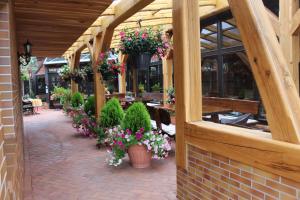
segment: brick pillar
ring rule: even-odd
[[[23,125],[21,105],[22,105],[19,72],[19,68],[17,60],[17,56],[16,41],[13,8],[12,1],[0,2],[0,99],[1,119],[3,127],[4,139],[4,155],[6,159],[7,169],[2,173],[6,174],[6,182],[7,192],[6,194],[8,199],[23,199],[22,191],[23,187],[23,173],[24,169],[23,148]],[[0,145],[3,140],[0,136]],[[2,181],[2,176],[0,180]]]

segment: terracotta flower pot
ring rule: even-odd
[[[128,150],[128,153],[131,163],[134,168],[136,168],[140,169],[149,167],[151,163],[151,158],[152,156],[150,151],[149,153],[144,145],[132,145],[134,146],[130,146]]]

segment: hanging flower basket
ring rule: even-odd
[[[110,52],[105,52],[107,53],[101,53],[100,58],[100,63],[98,67],[98,71],[102,74],[102,77],[104,81],[110,81],[116,79],[117,79],[119,74],[123,74],[125,70],[125,68],[124,64],[119,63],[117,59],[111,58],[110,57]]]
[[[149,28],[144,29],[140,29],[133,31],[126,30],[120,32],[121,41],[120,46],[120,51],[124,54],[130,55],[133,59],[137,68],[145,68],[149,67],[151,58],[154,54],[163,58],[166,54],[168,49],[169,49],[170,45],[166,37],[167,36],[162,35],[160,30],[156,30]]]
[[[146,52],[144,53],[142,53],[135,56],[134,59],[135,65],[137,69],[147,69],[150,65],[152,55],[150,53]]]
[[[83,68],[86,74],[86,81],[89,82],[93,82],[94,78],[94,75],[91,63],[89,63]]]

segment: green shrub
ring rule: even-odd
[[[161,90],[161,88],[160,83],[158,83],[154,84],[151,88],[153,93],[154,92],[160,92]]]
[[[127,109],[125,116],[122,123],[122,128],[125,129],[129,129],[134,133],[140,129],[140,128],[144,128],[146,132],[151,130],[151,125],[150,116],[144,104],[139,102],[137,103],[135,103]]]
[[[90,116],[95,115],[95,97],[93,96],[89,96],[84,105],[84,110],[86,113],[86,114]]]
[[[70,89],[65,89],[64,93],[61,98],[60,101],[60,102],[63,106],[65,110],[71,103],[72,96],[71,91]]]
[[[82,94],[78,92],[77,92],[75,93],[74,93],[72,97],[71,102],[73,108],[77,108],[83,105],[84,104],[84,100]]]
[[[118,99],[114,98],[113,98],[106,103],[101,111],[100,118],[100,123],[101,127],[106,128],[110,128],[114,126],[120,125],[124,116],[124,112],[122,108]]]

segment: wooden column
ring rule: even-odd
[[[174,57],[174,71],[175,79],[176,101],[176,158],[178,167],[185,168],[186,164],[186,148],[184,126],[185,122],[197,121],[202,119],[201,79],[200,33],[200,29],[198,5],[199,4],[198,0],[173,0],[173,25]]]
[[[167,98],[167,90],[171,87],[173,87],[173,82],[172,78],[173,70],[173,59],[164,58],[163,61],[163,95],[164,93],[163,98],[164,104],[166,104]]]
[[[299,93],[299,55],[300,53],[299,48],[300,48],[299,41],[300,43],[299,37],[299,33],[294,34],[290,31],[292,27],[293,19],[296,12],[299,8],[299,1],[297,0],[280,0],[280,10],[279,14],[280,28],[280,34],[279,36],[280,40],[280,44],[284,55],[288,63],[287,64],[298,91]]]
[[[126,70],[123,74],[119,75],[119,93],[126,93]],[[128,56],[129,55],[124,55],[120,53],[119,58],[119,62],[122,63],[126,64],[126,63]]]
[[[81,53],[80,52],[76,52],[76,53],[72,55],[69,59],[69,65],[72,72],[77,68],[75,67],[79,67],[80,61],[80,57]],[[75,93],[78,92],[78,85],[75,81],[71,79],[71,91],[73,95]]]
[[[92,60],[92,65],[94,73],[94,89],[96,113],[96,117],[98,118],[102,108],[104,106],[105,102],[105,88],[103,80],[101,73],[98,72],[98,67],[100,60],[100,53],[104,53],[105,52],[109,49],[111,40],[112,38],[114,29],[105,29],[102,33],[96,36],[93,41],[93,46],[89,49],[93,51],[91,52],[90,52]]]
[[[262,1],[252,0],[246,0],[242,1],[238,0],[229,0],[229,4],[234,15],[239,29],[241,33],[242,40],[246,50],[252,70],[265,107],[270,128],[274,139],[294,143],[299,143],[300,137],[300,102],[294,82],[288,67],[288,64],[278,42],[277,38]]]

